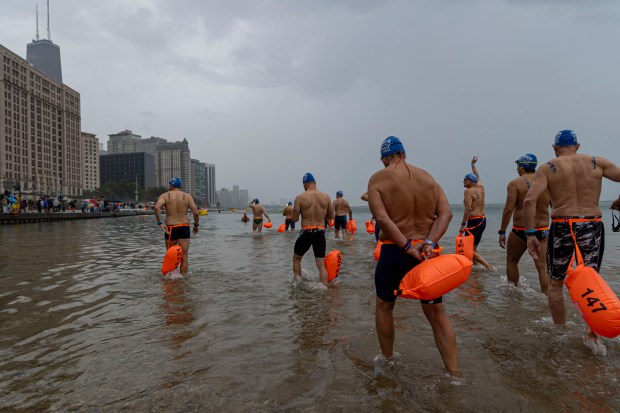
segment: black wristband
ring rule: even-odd
[[[198,223],[194,223],[193,226],[197,227],[200,225]]]
[[[408,251],[408,250],[411,246],[412,240],[410,239],[408,239],[406,244],[400,249],[405,252]]]
[[[506,234],[506,231],[499,230],[498,233],[498,235],[503,236],[507,235]]]
[[[164,223],[160,221],[156,223],[158,224],[156,225],[160,226]]]

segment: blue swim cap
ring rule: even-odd
[[[555,141],[554,146],[573,146],[578,144],[577,137],[573,130],[562,130],[557,133],[555,137]]]
[[[309,172],[303,176],[302,182],[305,184],[305,183],[316,182],[314,176]]]
[[[181,179],[177,177],[175,177],[169,181],[169,185],[172,187],[179,188],[181,188],[182,184]]]
[[[398,152],[405,154],[404,148],[400,139],[394,136],[389,136],[382,143],[380,151],[381,155],[381,160],[389,156]]]
[[[538,163],[537,158],[534,154],[531,154],[527,153],[529,154],[525,154],[515,161],[518,165],[519,166],[524,168],[524,169],[533,171],[535,170]]]
[[[288,203],[288,206],[292,206],[293,204],[290,200]]]
[[[470,180],[471,182],[476,183],[478,182],[478,178],[472,173],[468,173],[465,177],[466,180]]]
[[[256,203],[260,203],[258,198],[256,198],[256,200],[255,198],[253,202]]]
[[[341,197],[343,196],[343,192],[342,190],[338,190],[336,193],[337,196]]]

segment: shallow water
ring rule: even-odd
[[[523,282],[517,289],[506,284],[504,252],[496,244],[501,209],[497,206],[488,208],[489,225],[478,250],[498,271],[494,273],[476,267],[469,280],[444,298],[447,311],[456,328],[461,369],[465,377],[461,383],[447,379],[429,327],[417,302],[399,299],[394,313],[397,326],[395,350],[402,354],[394,367],[373,361],[379,352],[374,327],[374,238],[362,231],[368,212],[356,212],[359,229],[353,241],[336,241],[328,234],[328,249],[338,248],[343,253],[343,266],[337,283],[327,289],[320,284],[311,251],[303,261],[304,280],[292,289],[291,257],[296,233],[277,234],[278,221],[260,237],[251,236],[251,224],[240,223],[241,214],[213,213],[201,219],[200,234],[191,241],[189,275],[160,277],[159,270],[165,247],[153,217],[143,217],[0,226],[1,291],[0,296],[0,407],[4,410],[93,411],[416,411],[441,412],[508,411],[567,412],[572,411],[615,412],[620,407],[620,340],[606,340],[608,356],[596,356],[581,343],[585,324],[572,305],[567,305],[570,323],[561,331],[552,324],[546,300],[539,292],[536,272],[529,256],[523,256],[521,267]],[[610,215],[606,210],[606,252],[601,273],[616,292],[620,291],[620,234],[609,231]],[[455,218],[443,243],[450,252],[462,210],[454,208]]]

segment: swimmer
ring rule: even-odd
[[[525,233],[525,223],[523,215],[523,202],[530,187],[538,162],[536,156],[532,154],[525,154],[516,161],[518,177],[509,182],[507,189],[507,196],[499,232],[499,244],[501,248],[507,249],[507,264],[506,269],[508,281],[512,282],[515,286],[518,285],[520,275],[518,265],[520,259],[527,248],[527,239]],[[539,276],[540,289],[543,294],[547,293],[549,282],[546,259],[547,241],[549,233],[549,214],[550,196],[547,190],[538,199],[536,207],[536,237],[540,240],[541,254],[534,262]],[[506,240],[506,229],[512,217],[513,229]]]
[[[345,235],[347,232],[347,212],[349,215],[349,219],[352,220],[352,211],[350,206],[348,202],[343,197],[343,191],[339,190],[336,194],[336,198],[333,202],[333,207],[335,215],[334,223],[335,233],[335,238],[339,238],[339,230],[343,231],[342,232],[342,238],[345,239]]]
[[[169,181],[169,191],[160,196],[154,207],[157,224],[165,233],[164,237],[166,242],[166,250],[172,246],[179,245],[183,251],[183,255],[180,267],[180,273],[185,275],[188,271],[188,257],[190,242],[189,218],[187,214],[189,208],[193,215],[193,234],[197,235],[199,224],[199,215],[197,207],[191,195],[181,191],[182,182],[180,178],[176,177]],[[161,208],[165,206],[166,212],[165,224],[161,220]]]
[[[292,216],[292,221],[297,222],[301,216],[301,230],[294,246],[293,266],[294,278],[293,282],[301,278],[301,263],[303,256],[309,249],[312,246],[321,283],[326,285],[328,281],[328,276],[325,264],[326,241],[325,240],[325,221],[332,219],[334,214],[331,200],[328,194],[318,190],[315,179],[311,173],[307,173],[303,176],[302,181],[305,191],[297,196],[294,203],[294,208]]]
[[[249,219],[246,213],[244,211],[244,213],[241,219],[242,222],[246,223],[250,220]]]
[[[535,260],[542,254],[540,242],[536,236],[536,217],[538,200],[547,190],[550,194],[552,207],[551,216],[551,225],[548,244],[547,257],[551,279],[547,295],[551,313],[554,323],[562,326],[566,324],[566,308],[564,300],[563,289],[565,277],[575,251],[575,242],[571,234],[571,225],[585,264],[599,272],[604,250],[604,226],[601,220],[602,211],[599,205],[603,177],[620,183],[620,168],[607,159],[584,154],[577,154],[579,147],[576,134],[571,130],[562,130],[556,135],[553,147],[556,157],[538,168],[524,202],[524,211],[528,251]],[[598,354],[606,354],[606,349],[596,333],[588,325],[584,338],[584,344]],[[578,222],[568,221],[577,218]]]
[[[400,282],[407,272],[434,254],[433,250],[439,240],[445,233],[452,217],[447,197],[441,187],[429,173],[406,162],[405,148],[397,137],[391,136],[386,138],[381,146],[381,160],[385,168],[373,174],[368,183],[368,199],[371,212],[381,227],[380,238],[383,242],[380,257],[375,270],[376,303],[375,320],[377,333],[382,355],[388,360],[392,360],[395,335],[393,314],[396,298],[393,291],[399,288]],[[451,375],[459,377],[458,360],[455,331],[445,311],[441,296],[431,300],[421,300],[422,311],[431,325],[436,344],[446,369]]]
[[[463,184],[465,188],[464,195],[464,210],[463,217],[459,231],[460,233],[467,231],[474,236],[474,252],[473,261],[481,264],[489,270],[493,270],[493,267],[487,263],[481,255],[477,252],[478,244],[480,243],[482,235],[486,227],[486,220],[484,208],[485,206],[485,190],[478,171],[475,165],[478,159],[475,155],[471,162],[472,173],[470,173],[465,176]]]
[[[253,233],[261,233],[263,226],[263,214],[267,218],[269,222],[271,222],[269,217],[264,208],[259,202],[259,199],[255,199],[248,205],[252,209],[253,215]]]
[[[292,218],[293,210],[293,203],[288,201],[288,205],[284,208],[283,213],[285,217],[285,231],[288,231],[290,225],[291,231],[295,229],[295,223]]]

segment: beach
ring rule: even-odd
[[[165,240],[153,216],[128,217],[121,220],[84,220],[0,226],[2,266],[0,304],[0,406],[6,411],[250,411],[255,412],[318,411],[522,412],[617,411],[620,404],[620,339],[604,339],[609,354],[597,357],[581,343],[586,324],[566,296],[569,324],[562,330],[553,325],[546,299],[539,291],[538,276],[527,252],[520,262],[522,285],[513,288],[505,280],[505,252],[497,244],[502,205],[487,205],[487,227],[478,250],[497,271],[493,273],[476,266],[466,282],[444,297],[445,309],[456,329],[462,382],[446,376],[431,331],[417,301],[398,299],[395,310],[397,363],[393,368],[374,361],[379,352],[374,323],[374,237],[364,232],[364,221],[371,217],[367,207],[353,208],[358,227],[353,241],[334,240],[333,232],[327,233],[327,250],[340,249],[344,259],[338,280],[327,288],[320,284],[311,250],[302,261],[304,281],[291,289],[293,245],[298,232],[276,233],[285,217],[269,212],[275,226],[254,237],[250,224],[241,223],[241,213],[210,213],[200,219],[200,232],[191,241],[188,276],[160,276]],[[602,204],[606,233],[605,252],[601,273],[616,293],[620,292],[620,233],[612,233],[609,204]],[[452,205],[454,217],[440,245],[452,253],[463,207]]]

